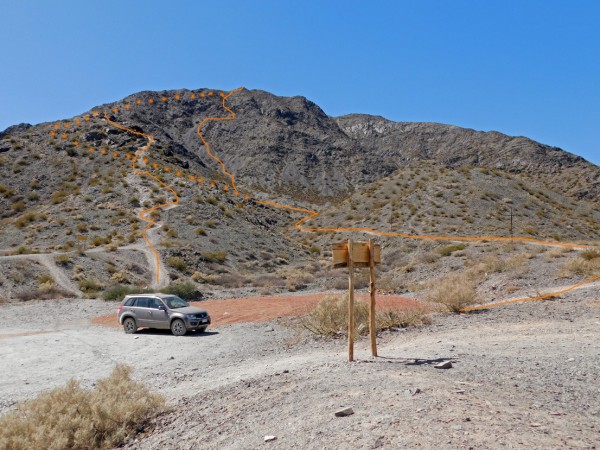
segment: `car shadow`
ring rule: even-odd
[[[170,330],[164,329],[157,329],[143,328],[138,330],[133,334],[138,335],[147,335],[166,336],[177,337],[172,334]],[[182,338],[198,338],[214,336],[220,334],[216,331],[209,330],[201,333],[188,331]]]

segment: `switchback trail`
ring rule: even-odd
[[[305,214],[301,219],[294,223],[294,227],[303,232],[324,232],[328,233],[349,232],[358,232],[371,234],[384,237],[398,237],[408,239],[440,241],[481,242],[485,241],[496,242],[520,242],[537,245],[566,248],[578,250],[590,248],[586,245],[544,241],[532,238],[520,237],[502,237],[492,236],[474,237],[415,235],[399,232],[386,232],[364,227],[308,227],[303,224],[319,215],[318,211],[301,208],[274,202],[252,199],[255,203]],[[221,94],[223,108],[231,114],[225,117],[204,119],[198,126],[197,133],[205,146],[209,156],[219,163],[224,174],[230,178],[232,187],[237,197],[238,193],[235,181],[235,176],[228,172],[223,161],[213,154],[201,133],[202,126],[209,121],[224,120],[235,120],[235,113],[225,105],[225,101],[233,94],[245,88],[241,87],[230,92],[226,95]],[[465,311],[488,308],[513,303],[527,302],[549,298],[568,292],[590,283],[600,280],[600,276],[595,276],[557,292],[527,298],[515,299],[509,301],[484,305],[465,309]],[[245,195],[245,199],[250,198]]]
[[[173,196],[174,200],[157,205],[150,208],[140,210],[138,213],[139,218],[147,222],[146,226],[142,231],[142,235],[153,253],[155,260],[155,283],[158,288],[160,284],[161,263],[159,254],[152,242],[148,234],[149,229],[154,226],[156,222],[147,214],[162,208],[175,207],[179,205],[179,198],[176,191],[151,173],[146,171],[136,169],[136,163],[139,157],[149,149],[155,139],[152,135],[130,129],[116,123],[110,119],[105,110],[104,115],[109,124],[118,129],[147,138],[149,142],[143,147],[137,150],[131,162],[132,172],[137,175],[150,177],[170,192]]]

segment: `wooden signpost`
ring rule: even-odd
[[[354,268],[359,267],[368,267],[370,270],[370,294],[369,317],[369,329],[370,335],[371,353],[373,357],[377,357],[375,317],[375,265],[381,264],[381,247],[370,239],[368,243],[348,241],[340,243],[333,244],[332,248],[332,252],[334,268],[348,267],[349,273],[348,322],[348,359],[350,362],[354,360],[354,336],[355,332],[354,313]]]

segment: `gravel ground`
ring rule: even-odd
[[[162,331],[145,331],[126,336],[121,330],[88,325],[87,318],[113,311],[115,304],[93,301],[62,301],[1,306],[0,329],[29,335],[5,335],[0,341],[0,356],[4,364],[0,377],[0,412],[10,409],[16,401],[26,399],[75,377],[90,387],[97,378],[107,375],[117,362],[135,366],[135,376],[166,396],[174,411],[156,419],[144,434],[126,447],[130,449],[191,448],[240,449],[267,447],[281,449],[410,448],[595,448],[600,440],[600,299],[597,288],[578,290],[559,300],[517,304],[459,316],[436,316],[431,326],[381,334],[379,341],[379,359],[370,359],[366,339],[357,341],[355,363],[345,363],[345,341],[314,339],[283,320],[260,324],[237,324],[220,327],[209,333],[178,338]],[[335,418],[334,411],[352,406],[354,415]],[[450,360],[454,367],[444,370],[434,368],[435,363]],[[66,313],[75,310],[75,320],[64,321]],[[273,442],[263,442],[266,435],[277,436]]]

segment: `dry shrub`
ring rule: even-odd
[[[583,275],[588,276],[595,275],[599,274],[600,270],[600,258],[586,259],[582,257],[576,257],[568,260],[564,263],[560,272],[560,276],[564,277],[568,277],[574,275]]]
[[[322,299],[313,310],[301,319],[301,325],[311,333],[323,336],[347,335],[347,323],[348,303],[347,296],[335,296],[331,295]],[[412,325],[430,323],[430,319],[426,314],[425,308],[412,307],[404,309],[390,309],[376,312],[376,329],[381,330],[393,328],[402,328]],[[369,304],[365,301],[357,300],[354,305],[355,330],[357,334],[367,334],[369,329]]]
[[[427,300],[444,305],[448,310],[454,313],[459,313],[464,308],[476,303],[476,272],[468,273],[451,273],[431,283],[427,295]]]
[[[279,287],[283,286],[283,280],[279,277],[275,275],[271,274],[264,274],[258,276],[252,280],[252,285],[258,287],[270,288]]]
[[[590,261],[595,259],[600,258],[600,249],[586,249],[580,253],[580,257],[586,261]]]
[[[193,281],[200,283],[206,283],[211,284],[215,282],[215,281],[219,279],[219,276],[214,274],[208,274],[201,272],[197,271],[193,273],[191,277]]]
[[[43,394],[32,400],[20,404],[15,411],[6,414],[0,418],[0,449],[22,450],[29,449],[93,449],[112,448],[122,443],[142,429],[149,419],[165,410],[165,401],[163,397],[152,392],[142,384],[130,378],[131,368],[123,365],[117,365],[109,377],[98,381],[94,389],[89,391],[83,389],[76,380],[71,380],[64,386]]]
[[[247,282],[246,278],[238,274],[226,273],[221,275],[218,279],[214,281],[214,285],[215,284],[228,288],[239,288],[244,286]]]
[[[73,298],[76,296],[73,292],[65,290],[55,286],[48,286],[44,285],[38,289],[32,289],[23,291],[15,294],[15,298],[22,301],[41,300],[45,300],[67,298]]]
[[[485,268],[486,272],[491,273],[501,273],[507,270],[507,265],[505,261],[497,256],[489,255],[484,258],[482,262]]]

